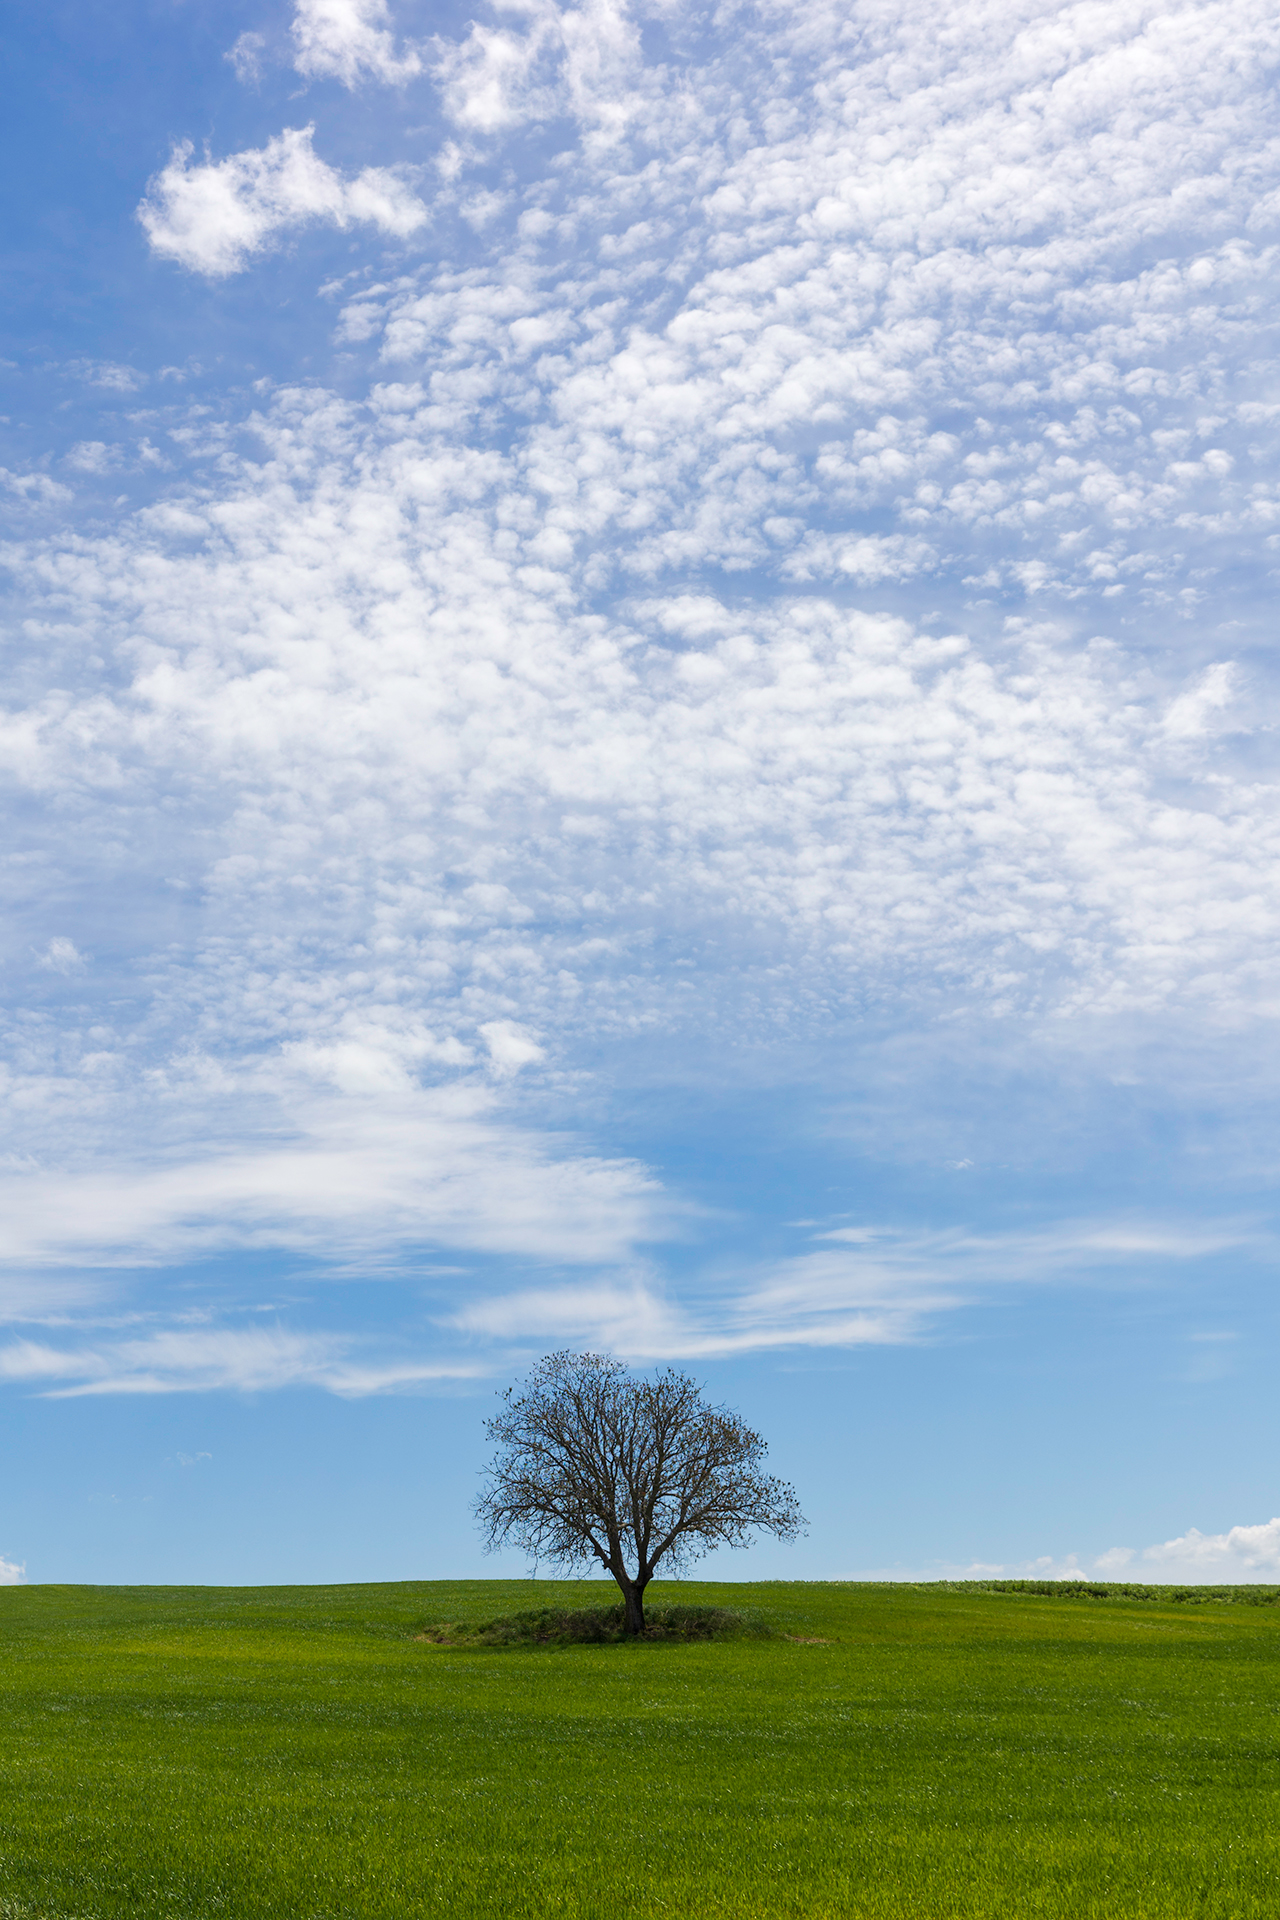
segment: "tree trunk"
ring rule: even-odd
[[[614,1575],[622,1592],[624,1603],[624,1633],[628,1636],[636,1636],[644,1631],[643,1585]]]

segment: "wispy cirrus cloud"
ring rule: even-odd
[[[677,1288],[644,1271],[605,1280],[490,1293],[463,1306],[451,1321],[463,1334],[527,1348],[568,1343],[612,1351],[638,1361],[709,1358],[756,1352],[907,1344],[926,1336],[949,1313],[990,1300],[999,1289],[1080,1282],[1128,1286],[1152,1261],[1190,1263],[1229,1251],[1247,1257],[1263,1256],[1272,1243],[1270,1234],[1253,1223],[1126,1220],[1065,1221],[1032,1233],[925,1232],[873,1227],[839,1228],[812,1237],[828,1243],[771,1264],[687,1275]]]
[[[610,1263],[628,1258],[637,1244],[667,1232],[678,1210],[645,1169],[631,1162],[574,1154],[571,1144],[512,1124],[483,1089],[459,1087],[296,1098],[267,1106],[257,1089],[258,1114],[271,1122],[253,1143],[204,1143],[203,1150],[165,1151],[153,1133],[143,1157],[116,1158],[97,1140],[87,1166],[31,1164],[0,1171],[4,1224],[0,1232],[0,1261],[15,1269],[157,1265],[232,1246],[285,1248],[337,1261],[395,1259],[400,1249],[435,1245],[547,1261]],[[163,1102],[178,1123],[191,1123],[188,1101]]]
[[[503,1287],[500,1272],[469,1265],[438,1273],[420,1248],[389,1277],[414,1280],[414,1312],[392,1312],[382,1331],[295,1328],[281,1312],[271,1325],[206,1315],[174,1323],[156,1306],[133,1316],[125,1328],[94,1321],[92,1310],[60,1314],[56,1339],[25,1332],[0,1349],[0,1376],[41,1394],[170,1393],[308,1386],[350,1397],[422,1389],[435,1383],[500,1376],[540,1350],[566,1345],[618,1354],[637,1364],[722,1360],[747,1355],[905,1345],[936,1336],[949,1314],[989,1302],[1003,1288],[1084,1282],[1125,1288],[1142,1277],[1152,1256],[1191,1262],[1226,1250],[1255,1259],[1270,1252],[1271,1238],[1250,1227],[1126,1221],[1069,1222],[1037,1234],[939,1234],[865,1228],[846,1244],[805,1252],[767,1265],[687,1263],[678,1282],[616,1240],[572,1238],[563,1198],[558,1196],[557,1235],[542,1243],[507,1202],[507,1222],[450,1222],[441,1237],[462,1250],[522,1254],[522,1265],[555,1263],[558,1276],[512,1290]],[[298,1253],[352,1254],[347,1274],[377,1277],[377,1264],[360,1265],[363,1242],[385,1256],[388,1233],[371,1234],[368,1213],[344,1218],[312,1185],[305,1232],[274,1214],[270,1226],[255,1218],[241,1196],[221,1189],[201,1246],[282,1245]],[[81,1258],[109,1256],[113,1221],[98,1221],[99,1243]],[[39,1309],[20,1304],[6,1316],[12,1324],[39,1322]],[[308,1175],[322,1187],[335,1168],[313,1162]],[[92,1219],[99,1195],[76,1196],[86,1217]],[[262,1186],[278,1194],[280,1176],[267,1164]],[[357,1156],[345,1179],[353,1185],[368,1171]],[[510,1169],[493,1167],[493,1191],[506,1187]],[[134,1223],[127,1244],[146,1247],[145,1228]],[[370,1212],[387,1199],[373,1192]],[[621,1225],[616,1200],[610,1227]],[[159,1250],[174,1255],[172,1237]]]
[[[483,1370],[471,1361],[444,1362],[427,1357],[379,1361],[361,1353],[364,1342],[349,1334],[294,1333],[282,1327],[246,1328],[184,1327],[159,1329],[141,1336],[60,1347],[22,1339],[0,1347],[0,1378],[52,1398],[216,1392],[256,1393],[303,1387],[317,1388],[349,1398],[473,1379]]]

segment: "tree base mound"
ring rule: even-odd
[[[745,1638],[758,1639],[780,1638],[779,1631],[761,1614],[754,1611],[708,1606],[660,1605],[647,1608],[644,1632],[637,1636],[626,1635],[622,1603],[610,1607],[574,1610],[548,1608],[528,1611],[479,1624],[447,1622],[428,1627],[414,1637],[437,1646],[487,1648],[613,1644],[632,1638],[645,1641],[698,1642]]]

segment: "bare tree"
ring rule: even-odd
[[[507,1390],[502,1411],[485,1424],[496,1450],[474,1508],[491,1551],[511,1540],[533,1559],[568,1565],[596,1560],[616,1579],[625,1603],[625,1631],[635,1635],[644,1629],[643,1594],[660,1560],[673,1569],[718,1545],[743,1546],[756,1528],[790,1541],[805,1529],[793,1487],[760,1471],[767,1444],[735,1412],[705,1404],[699,1385],[689,1376],[667,1368],[652,1381],[638,1377],[612,1357],[562,1352],[545,1357],[521,1386]]]

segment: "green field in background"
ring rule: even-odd
[[[412,1636],[429,1623],[616,1598],[608,1582],[485,1582],[273,1589],[12,1588],[0,1592],[0,1916],[12,1920],[211,1916],[341,1920],[346,1916],[784,1916],[972,1916],[1274,1920],[1280,1913],[1280,1606],[1077,1598],[906,1585],[655,1583],[650,1596],[766,1608],[793,1639],[474,1652],[423,1645]]]

